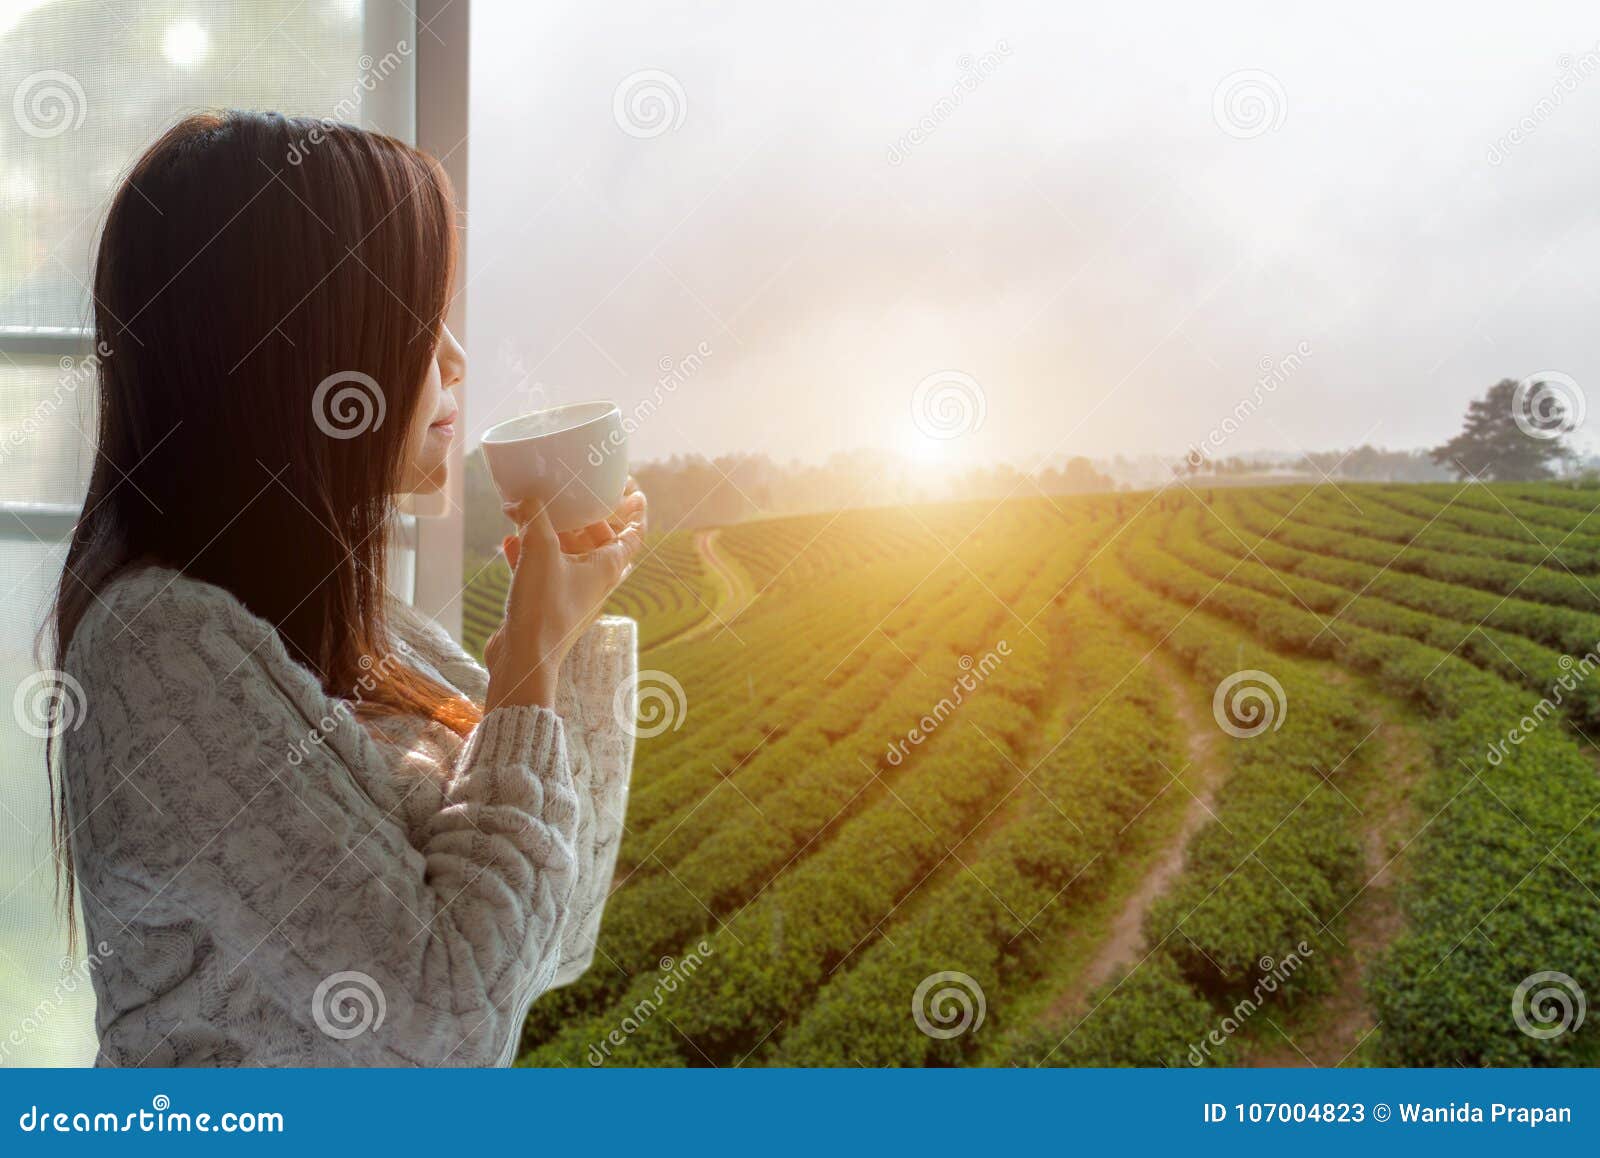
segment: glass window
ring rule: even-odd
[[[22,0],[0,6],[0,688],[13,710],[0,712],[0,1024],[18,1028],[21,1041],[0,1039],[0,1065],[81,1064],[93,1059],[93,992],[65,955],[65,932],[55,916],[43,752],[35,721],[34,642],[60,564],[62,544],[86,485],[93,409],[93,361],[86,337],[91,260],[101,216],[119,175],[143,147],[179,116],[197,109],[234,106],[322,116],[372,125],[409,139],[412,134],[414,77],[412,17],[402,3],[180,0]]]

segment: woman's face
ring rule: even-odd
[[[406,466],[401,487],[402,493],[434,493],[443,489],[447,481],[449,450],[457,429],[460,411],[454,392],[464,378],[465,354],[447,327],[442,327],[440,340],[425,377],[412,428],[408,436]]]

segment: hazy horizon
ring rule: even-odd
[[[1103,454],[1063,452],[1050,458],[1024,455],[1001,456],[982,460],[961,460],[960,469],[974,468],[989,469],[1008,466],[1027,471],[1061,468],[1070,459],[1082,458],[1095,465],[1111,464],[1120,461],[1132,465],[1159,466],[1162,470],[1187,461],[1188,446],[1139,451],[1120,451]],[[824,467],[832,458],[883,455],[913,465],[920,461],[912,455],[889,447],[863,444],[837,447],[818,455],[779,454],[766,447],[730,448],[709,455],[692,449],[671,449],[643,456],[633,452],[631,462],[665,463],[675,457],[716,459],[727,457],[766,455],[774,464],[807,467]],[[1357,446],[1312,446],[1290,449],[1267,446],[1236,453],[1227,449],[1216,456],[1218,463],[1233,457],[1248,461],[1269,463],[1274,467],[1285,467],[1306,456],[1343,455],[1361,448]],[[1434,448],[1369,445],[1381,453],[1422,453]],[[466,447],[468,455],[480,451],[475,430]]]

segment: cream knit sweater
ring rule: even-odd
[[[109,584],[74,636],[64,666],[85,692],[82,725],[64,735],[62,768],[88,942],[112,950],[94,972],[101,1065],[477,1065],[510,1063],[529,1004],[587,969],[615,863],[632,756],[636,640],[633,620],[605,616],[580,639],[561,669],[556,710],[515,706],[490,712],[465,743],[447,729],[416,717],[388,717],[365,723],[290,657],[276,631],[223,590],[157,566],[127,571]],[[440,629],[396,603],[393,610],[396,656],[372,656],[373,668],[402,659],[482,703],[488,676]]]

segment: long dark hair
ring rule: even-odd
[[[98,249],[93,288],[99,390],[97,447],[86,498],[68,552],[47,631],[55,669],[61,670],[75,631],[105,585],[130,564],[157,563],[224,588],[276,628],[291,655],[317,675],[329,695],[360,699],[365,711],[422,713],[465,735],[482,715],[476,706],[407,665],[392,662],[385,612],[387,550],[418,397],[443,327],[456,261],[455,209],[448,181],[436,162],[394,138],[322,120],[232,111],[189,117],[169,130],[136,162],[112,199]],[[46,748],[58,865],[69,919],[75,893],[66,802],[51,758],[57,735]]]

